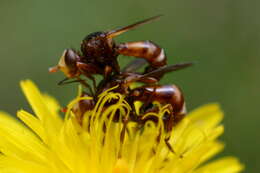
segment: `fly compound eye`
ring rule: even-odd
[[[64,58],[66,66],[72,70],[76,69],[76,64],[79,59],[79,57],[75,51],[71,49],[66,49],[68,50],[65,50]]]
[[[76,76],[77,74],[77,65],[76,65],[79,60],[80,59],[78,55],[74,50],[70,49],[66,49],[63,53],[60,59],[58,66],[61,71],[68,77],[70,78]]]

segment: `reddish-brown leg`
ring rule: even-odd
[[[97,88],[95,78],[91,75],[96,74],[100,74],[101,72],[101,71],[98,67],[93,65],[94,64],[89,64],[78,62],[77,61],[77,66],[83,75],[84,75],[91,80],[92,80],[95,92]]]
[[[76,77],[81,84],[87,88],[88,88],[92,96],[94,96],[94,93],[91,87],[86,81],[81,79],[80,77]]]
[[[104,78],[107,79],[110,74],[111,74],[113,70],[112,67],[107,65],[106,67],[105,65],[104,74]]]
[[[87,77],[88,77],[93,74],[102,74],[102,71],[99,67],[89,63],[90,64],[85,63],[77,62],[77,64],[76,64],[80,71]]]

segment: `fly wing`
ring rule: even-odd
[[[168,65],[152,71],[144,74],[143,75],[141,74],[134,73],[129,77],[128,82],[130,83],[134,82],[138,82],[147,81],[144,83],[154,83],[159,80],[157,79],[159,78],[165,74],[171,72],[176,71],[182,69],[183,69],[192,65],[194,64],[191,62],[186,62],[188,63],[184,63],[172,65]]]
[[[142,67],[146,64],[147,64],[147,61],[144,59],[136,59],[134,60],[128,64],[123,68],[122,72],[134,72]]]
[[[183,63],[171,65],[168,65],[157,69],[147,73],[143,75],[142,74],[142,78],[149,77],[154,77],[156,78],[165,74],[171,72],[183,69],[190,66],[194,64],[195,63],[189,62],[185,63]]]
[[[123,33],[133,29],[142,25],[153,21],[157,19],[163,15],[156,15],[158,16],[154,16],[150,18],[140,21],[139,21],[135,23],[124,27],[109,31],[105,34],[107,34],[107,38],[112,38],[117,36]]]

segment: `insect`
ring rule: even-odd
[[[123,140],[126,129],[126,124],[130,121],[137,123],[142,128],[147,121],[154,121],[156,124],[160,119],[154,116],[144,116],[150,112],[158,112],[159,108],[152,103],[156,101],[163,105],[168,107],[169,112],[162,117],[165,132],[170,132],[174,126],[183,118],[186,113],[185,101],[181,89],[174,85],[159,85],[158,83],[164,74],[190,66],[193,63],[186,63],[171,65],[167,65],[167,57],[163,49],[155,43],[151,41],[140,41],[120,43],[116,43],[113,39],[123,33],[159,18],[159,15],[135,23],[118,29],[102,32],[95,32],[88,35],[84,38],[81,44],[80,51],[72,49],[65,49],[57,65],[49,69],[50,73],[60,70],[65,74],[66,78],[59,82],[60,85],[75,82],[79,82],[90,90],[87,92],[83,92],[81,97],[86,97],[91,96],[94,100],[81,100],[71,109],[75,114],[79,124],[82,124],[86,111],[92,110],[97,102],[98,95],[111,88],[117,86],[113,91],[122,94],[126,100],[132,107],[129,118],[123,119],[124,127],[121,133],[121,140]],[[137,58],[121,70],[117,58],[119,55],[132,56]],[[139,115],[133,106],[135,101],[139,101],[144,102]],[[94,75],[100,75],[104,77],[97,86]],[[144,84],[143,86],[132,88],[129,86],[135,82],[140,82]],[[93,87],[89,85],[86,81],[81,78],[83,76],[93,81]],[[111,99],[110,102],[105,104],[102,109],[106,110],[115,100]],[[148,65],[142,73],[135,72],[141,67],[146,64]],[[121,120],[116,111],[113,121],[117,122]],[[170,150],[174,152],[169,143],[169,138],[165,138],[165,142]]]
[[[149,121],[153,121],[154,123],[158,123],[159,119],[158,117],[153,115],[145,116],[148,112],[159,112],[159,108],[152,103],[155,101],[159,102],[163,106],[167,106],[169,113],[165,113],[162,118],[164,126],[164,130],[168,133],[172,131],[173,127],[177,124],[182,120],[186,113],[186,107],[184,99],[183,93],[179,87],[175,85],[159,85],[153,84],[155,85],[146,85],[139,87],[133,89],[128,96],[128,102],[133,105],[133,101],[139,101],[143,102],[141,109],[141,114],[138,115],[137,116],[135,110],[130,117],[132,121],[136,121],[141,128],[145,123]],[[171,152],[175,153],[169,142],[170,136],[164,138],[165,143]]]
[[[158,109],[153,107],[149,107],[152,102],[156,101],[160,103],[162,105],[169,105],[168,108],[170,112],[170,116],[166,117],[164,117],[165,119],[165,129],[167,132],[171,131],[173,126],[177,124],[183,117],[186,113],[186,111],[184,99],[181,89],[175,85],[156,85],[148,86],[144,86],[138,87],[132,90],[131,91],[128,97],[132,100],[145,102],[144,107],[142,112],[144,114],[151,111],[155,111]],[[149,117],[146,119],[149,120]]]
[[[139,100],[143,101],[145,100],[140,98],[142,97],[137,96],[137,92],[140,92],[140,87],[134,89],[130,89],[130,85],[135,82],[140,82],[145,84],[147,84],[141,87],[147,88],[157,86],[159,85],[156,85],[158,81],[157,76],[160,76],[166,73],[172,72],[178,70],[188,67],[192,65],[192,63],[181,63],[183,64],[168,65],[155,70],[145,74],[132,73],[128,72],[123,72],[117,75],[112,76],[109,80],[102,80],[99,85],[97,90],[96,97],[101,93],[113,87],[117,86],[119,86],[112,91],[114,91],[126,96],[126,98],[130,103],[130,100]],[[79,101],[79,103],[74,106],[74,110],[78,115],[78,117],[82,117],[85,111],[90,110],[94,107],[93,106],[97,100],[94,96],[93,100],[86,100]],[[82,97],[90,97],[90,94],[83,92],[81,96]],[[155,90],[155,92],[165,93],[170,94],[172,94],[167,91],[161,91]],[[154,98],[150,101],[154,100],[156,98]]]
[[[119,74],[112,75],[108,80],[102,80],[99,85],[97,89],[97,95],[98,95],[106,90],[110,88],[118,85],[118,87],[114,90],[124,95],[127,95],[131,92],[129,92],[130,88],[129,86],[133,83],[135,82],[139,82],[150,85],[151,84],[157,84],[161,78],[161,76],[167,73],[175,71],[191,66],[194,63],[188,62],[187,63],[183,63],[172,65],[167,65],[154,70],[143,74],[141,73],[124,71]]]
[[[81,52],[77,51],[73,49],[66,49],[63,53],[57,66],[49,68],[49,72],[55,72],[61,70],[65,75],[67,77],[58,84],[64,84],[67,80],[72,78],[77,79],[74,81],[80,82],[84,85],[91,90],[91,87],[80,78],[80,74],[85,76],[93,81],[94,88],[96,89],[96,84],[93,75],[98,74],[102,75],[105,79],[109,77],[112,73],[116,74],[120,74],[120,67],[117,59],[118,55],[133,56],[145,60],[149,65],[146,71],[151,71],[166,65],[167,58],[165,54],[163,49],[156,44],[151,41],[143,41],[129,42],[116,44],[113,38],[125,32],[133,29],[144,24],[152,21],[160,17],[159,15],[135,23],[121,28],[105,32],[95,32],[88,35],[84,38],[81,44]],[[143,64],[143,61],[135,61],[136,64],[140,63]]]
[[[175,85],[158,85],[158,77],[170,72],[182,69],[192,65],[192,63],[181,63],[183,64],[169,65],[165,66],[144,74],[125,72],[118,74],[113,75],[109,80],[102,80],[98,87],[97,95],[111,88],[111,87],[118,86],[114,91],[122,94],[130,105],[134,105],[133,103],[136,101],[141,101],[145,103],[141,109],[141,114],[139,115],[136,114],[134,106],[132,106],[132,110],[130,114],[129,119],[124,121],[130,121],[135,122],[141,127],[148,121],[158,122],[158,117],[150,116],[143,118],[146,113],[151,112],[159,112],[158,107],[153,106],[152,102],[156,101],[163,105],[168,105],[169,114],[165,114],[163,118],[164,126],[166,132],[170,132],[175,125],[183,118],[186,113],[185,101],[181,90]],[[73,111],[79,119],[77,119],[81,122],[85,112],[92,109],[96,99],[92,99],[94,100],[81,101],[74,106]],[[135,82],[141,82],[145,84],[143,86],[132,89],[131,90],[130,85]],[[165,138],[165,142],[170,150],[174,152],[169,142],[169,138]],[[113,121],[118,122],[119,120],[119,115],[115,115]],[[103,107],[108,106],[114,102],[112,101]],[[89,96],[84,94],[81,96]],[[122,131],[122,136],[124,136],[123,133]]]
[[[154,106],[152,102],[157,101],[162,105],[166,105],[170,113],[163,116],[164,128],[165,132],[171,132],[173,127],[182,120],[186,113],[186,108],[183,94],[180,88],[175,85],[159,85],[157,84],[160,79],[160,77],[167,73],[178,70],[188,67],[192,65],[192,63],[181,63],[183,64],[168,65],[144,74],[132,73],[126,72],[116,76],[112,78],[112,82],[106,82],[105,86],[101,87],[103,91],[112,87],[118,85],[118,87],[115,92],[118,92],[126,96],[125,98],[130,105],[134,105],[133,103],[136,101],[140,101],[144,103],[141,109],[141,115],[137,115],[134,106],[132,106],[132,111],[129,117],[129,121],[133,121],[137,123],[141,127],[148,121],[158,122],[158,117],[150,116],[143,116],[150,112],[159,112],[158,107]],[[141,82],[146,85],[132,89],[128,86],[135,82]],[[175,152],[169,143],[170,138],[168,137],[164,139],[170,151]]]

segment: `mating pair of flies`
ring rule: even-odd
[[[57,66],[51,67],[48,71],[53,72],[60,70],[65,74],[66,78],[59,83],[60,85],[73,82],[79,82],[90,90],[90,94],[85,93],[81,96],[93,96],[94,100],[83,100],[79,102],[74,111],[77,112],[81,118],[87,110],[91,110],[94,106],[98,95],[111,87],[118,86],[114,91],[121,93],[130,104],[131,106],[134,101],[141,101],[144,103],[141,109],[143,114],[150,112],[158,111],[158,108],[151,106],[152,102],[156,101],[163,105],[169,105],[170,114],[165,116],[163,121],[167,132],[171,131],[172,127],[182,119],[186,112],[184,98],[181,90],[175,85],[159,85],[158,83],[165,73],[175,71],[189,66],[193,63],[187,63],[172,65],[167,65],[167,58],[163,49],[156,44],[150,41],[141,41],[121,43],[117,44],[113,39],[115,37],[125,32],[152,21],[160,17],[161,16],[156,16],[149,18],[121,28],[105,32],[95,32],[88,35],[84,38],[81,44],[81,52],[73,49],[66,49],[63,54]],[[118,55],[138,57],[121,70],[117,59]],[[142,116],[137,116],[134,111],[130,117],[130,121],[134,121],[140,124],[144,124],[147,120],[159,121],[154,119],[154,117],[146,117],[146,119],[142,119]],[[103,75],[103,79],[97,86],[94,76],[95,74]],[[143,86],[132,89],[129,86],[135,82],[140,82],[145,84]],[[84,80],[81,77],[82,75],[93,81],[93,88]],[[135,72],[140,68],[146,64],[148,65],[142,73]],[[67,81],[70,79],[75,79],[72,81]]]

